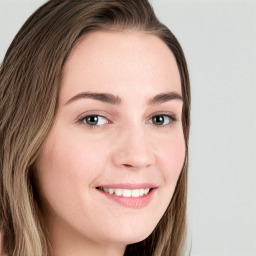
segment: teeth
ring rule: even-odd
[[[132,190],[124,189],[122,195],[125,197],[131,197],[132,195]]]
[[[142,189],[136,189],[132,190],[126,189],[122,189],[116,188],[118,189],[110,188],[99,188],[102,190],[106,193],[113,194],[118,195],[116,196],[131,197],[138,197],[149,194],[150,188]]]
[[[132,197],[139,197],[140,195],[140,190],[138,189],[134,189],[136,190],[132,190]]]
[[[117,196],[122,196],[123,192],[123,190],[121,189],[115,189],[114,192]]]
[[[103,191],[107,193],[109,193],[109,189],[107,188],[103,188]]]
[[[150,189],[148,188],[144,190],[144,195],[147,195],[148,194]]]

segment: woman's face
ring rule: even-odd
[[[115,246],[121,248],[128,244],[138,242],[149,236],[163,215],[172,197],[185,158],[185,146],[181,118],[182,108],[181,85],[179,73],[174,56],[165,43],[155,36],[140,32],[94,32],[82,39],[72,51],[64,68],[57,115],[52,129],[43,145],[36,163],[45,222],[50,234],[55,251],[69,252],[73,255],[84,247],[91,248],[95,245],[99,248]]]

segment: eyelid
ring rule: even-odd
[[[100,110],[94,110],[90,111],[86,111],[80,114],[75,120],[76,121],[78,121],[88,116],[100,116],[105,118],[109,120],[110,118],[108,113],[104,111]]]
[[[93,116],[97,116],[103,118],[107,120],[107,123],[111,123],[111,121],[105,116],[98,114],[88,114],[80,116],[77,120],[77,122],[83,122],[85,124],[83,120],[89,117]],[[96,126],[103,126],[101,125],[94,125]],[[86,124],[89,126],[94,126],[92,125],[90,125]]]
[[[152,114],[148,117],[148,120],[155,116],[162,116],[160,115],[165,116],[169,116],[169,117],[174,119],[177,120],[177,119],[176,115],[172,112],[168,111],[162,111],[162,112],[160,111],[158,112],[156,112]]]
[[[91,129],[93,128],[97,128],[102,127],[108,124],[110,124],[112,123],[111,119],[107,117],[108,115],[107,113],[101,110],[101,111],[94,110],[92,111],[88,111],[84,112],[81,114],[79,116],[76,120],[76,122],[84,125]],[[172,112],[168,111],[160,111],[152,114],[147,118],[146,124],[152,124],[152,125],[160,128],[161,127],[165,127],[169,126],[173,124],[173,122],[177,121],[176,115]],[[90,117],[88,116],[98,116],[106,119],[107,121],[107,123],[106,124],[96,125],[90,125],[88,124],[84,121],[86,117]],[[170,118],[170,122],[168,124],[160,125],[153,124],[153,123],[149,121],[156,116],[166,116]]]
[[[157,128],[164,128],[172,126],[177,120],[176,115],[174,113],[170,112],[159,112],[152,114],[149,119],[148,119],[146,123],[148,123],[152,125]],[[152,119],[153,117],[157,117],[158,116],[164,116],[169,118],[170,119],[168,123],[166,124],[159,125],[155,124],[154,124]]]

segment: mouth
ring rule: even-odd
[[[96,188],[97,191],[107,199],[112,201],[122,206],[135,209],[140,209],[145,207],[150,204],[151,201],[155,198],[155,194],[157,193],[158,188],[159,187],[154,184],[150,183],[142,183],[138,184],[130,183],[120,183],[118,184],[114,183],[116,184],[101,185],[97,187]]]
[[[118,197],[134,198],[138,198],[149,194],[153,189],[154,188],[142,188],[130,189],[114,188],[99,187],[95,188],[107,194],[119,196]]]

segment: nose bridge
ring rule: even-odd
[[[114,164],[120,167],[128,167],[132,168],[137,169],[145,168],[152,165],[155,160],[154,153],[150,145],[150,141],[148,137],[146,129],[143,125],[131,125],[121,130],[118,136],[115,149],[113,153],[113,160]]]

